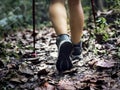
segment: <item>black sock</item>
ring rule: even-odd
[[[73,47],[82,47],[82,42],[80,42],[76,44],[73,44]]]

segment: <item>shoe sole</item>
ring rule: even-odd
[[[59,47],[58,51],[59,49],[58,54],[58,59],[56,63],[56,67],[59,72],[62,72],[66,70],[70,70],[73,66],[71,60],[70,61],[70,56],[72,49],[72,43],[68,41],[63,41]]]

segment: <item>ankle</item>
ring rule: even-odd
[[[56,41],[57,46],[59,46],[59,45],[61,42],[62,41],[66,40],[70,42],[71,42],[70,39],[69,35],[67,34],[61,34],[57,36]]]

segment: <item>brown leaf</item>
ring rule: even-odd
[[[67,74],[72,75],[77,72],[77,68],[72,68],[72,69],[64,71],[63,74]]]
[[[22,82],[27,82],[28,80],[29,79],[23,76],[21,76],[20,79]]]
[[[91,60],[93,61],[89,61],[88,63],[91,67],[95,67],[106,68],[110,68],[114,67],[115,62],[110,60],[111,61],[105,60]]]
[[[13,82],[18,83],[22,83],[23,82],[24,83],[28,81],[28,78],[24,77],[26,76],[16,75],[16,77],[11,78],[10,81]]]
[[[33,90],[56,90],[55,87],[47,82],[45,82],[43,86],[37,87]]]
[[[120,45],[120,38],[117,39],[117,44]]]
[[[11,78],[10,81],[13,82],[17,83],[21,83],[21,82],[20,78]]]
[[[33,90],[47,90],[45,88],[37,87]]]
[[[83,77],[84,78],[79,81],[88,83],[99,84],[103,84],[105,80],[104,79],[103,77],[105,76],[93,75],[86,75]]]
[[[86,75],[79,81],[84,82],[90,83],[91,77],[93,76],[89,75]]]
[[[114,63],[116,62],[105,60],[101,60],[95,63],[96,68],[97,67],[106,68],[110,68],[114,67]]]
[[[30,75],[34,75],[33,71],[32,70],[28,68],[28,67],[25,63],[21,65],[19,65],[19,71],[22,73]]]
[[[73,84],[74,83],[68,80],[60,80],[57,86],[58,89],[61,90],[76,90],[76,89]]]
[[[88,65],[92,67],[93,67],[96,62],[98,62],[98,60],[92,60],[88,62]]]
[[[87,88],[87,83],[83,83],[79,81],[77,81],[76,83],[75,81],[75,86],[77,89],[77,90],[81,89],[85,90],[86,86]]]
[[[8,64],[7,67],[9,69],[15,68],[17,66],[14,64]]]
[[[47,82],[43,85],[46,87],[46,90],[55,90],[55,87]]]

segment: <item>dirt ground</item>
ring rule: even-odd
[[[72,61],[74,66],[74,68],[68,71],[61,73],[57,71],[55,66],[57,58],[56,36],[56,35],[52,27],[46,27],[42,30],[38,31],[36,29],[36,53],[32,53],[33,49],[33,45],[32,30],[28,30],[20,31],[16,33],[9,35],[7,35],[4,39],[0,41],[0,49],[1,47],[0,56],[0,90],[120,90],[120,58],[119,53],[120,55],[120,50],[118,49],[120,45],[120,37],[115,38],[111,38],[107,41],[103,43],[102,44],[97,42],[95,38],[90,38],[90,35],[89,30],[84,30],[83,35],[82,42],[83,40],[83,59],[81,60],[76,60]]]

